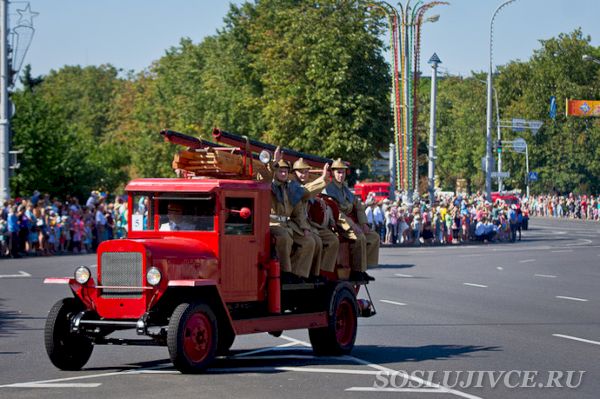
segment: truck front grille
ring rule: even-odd
[[[143,290],[139,288],[117,288],[120,287],[142,287],[143,281],[143,270],[142,254],[138,252],[107,252],[102,254],[101,259],[101,268],[100,285],[111,288],[102,288],[102,296],[108,298],[141,298]]]

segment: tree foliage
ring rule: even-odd
[[[184,37],[144,71],[124,75],[113,66],[66,66],[43,77],[32,77],[29,68],[25,68],[21,87],[11,96],[17,110],[12,122],[13,132],[12,148],[24,150],[20,157],[21,167],[11,181],[13,195],[27,194],[37,189],[61,196],[67,193],[83,195],[91,189],[119,190],[132,177],[172,176],[171,160],[177,146],[165,144],[157,132],[165,128],[208,139],[213,126],[295,150],[331,157],[342,157],[360,168],[376,156],[376,150],[386,150],[391,138],[390,71],[383,55],[383,20],[367,11],[364,2],[356,0],[259,0],[231,6],[222,30],[198,43]],[[600,128],[598,119],[565,117],[560,111],[565,99],[600,99],[600,68],[595,64],[581,61],[583,53],[599,57],[600,50],[590,45],[590,39],[579,30],[543,41],[529,60],[500,66],[494,79],[502,119],[518,118],[543,120],[544,126],[538,134],[522,133],[530,147],[530,168],[540,173],[541,181],[533,187],[538,190],[600,190]],[[466,178],[473,190],[483,188],[484,178],[480,165],[485,148],[485,73],[474,73],[468,77],[442,76],[438,88],[438,156],[437,169],[443,188],[452,189],[459,178]],[[425,174],[429,117],[429,79],[421,79],[418,132],[421,174]],[[506,182],[509,188],[522,188],[525,174],[523,155],[503,152],[504,170],[510,170],[513,177]],[[556,96],[560,110],[555,121],[548,117],[549,96]],[[516,138],[516,133],[503,129],[504,139]]]

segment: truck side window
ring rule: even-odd
[[[225,221],[225,235],[253,235],[254,233],[253,225],[254,221],[254,198],[228,198],[225,199],[225,207],[227,210],[227,215]],[[243,208],[248,208],[251,212],[250,216],[246,218],[241,217],[239,211]]]

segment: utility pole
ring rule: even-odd
[[[435,52],[431,57],[428,62],[431,66],[433,70],[432,75],[430,109],[430,130],[429,141],[428,164],[428,187],[430,204],[433,205],[434,201],[435,189],[434,185],[435,161],[436,135],[436,106],[437,84],[437,68],[441,61]]]
[[[10,124],[8,112],[8,95],[9,75],[8,52],[8,0],[0,0],[0,201],[4,201],[10,197],[9,177],[9,153],[10,131]]]

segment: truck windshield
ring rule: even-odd
[[[140,193],[133,196],[132,231],[141,231],[156,230],[163,231],[214,231],[215,200],[214,196],[209,194],[187,193]]]

